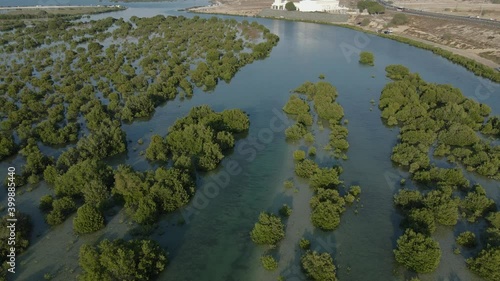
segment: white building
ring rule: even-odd
[[[280,10],[285,10],[285,6],[287,2],[284,0],[274,0],[274,3],[272,4],[271,9]]]
[[[339,0],[302,0],[299,2],[293,2],[298,11],[307,12],[317,12],[315,11],[324,12],[332,12],[345,13],[348,9],[339,5]],[[285,6],[288,1],[286,0],[274,0],[271,9],[285,10]]]

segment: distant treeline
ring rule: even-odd
[[[82,16],[90,14],[98,14],[121,10],[127,9],[124,7],[101,7],[93,11],[89,10],[85,12],[77,12],[59,13],[60,14],[53,13],[49,13],[45,10],[41,10],[36,13],[8,14],[0,14],[0,31],[10,31],[17,28],[22,28],[26,27],[24,20],[49,19],[58,19],[73,20],[80,19]],[[72,10],[75,8],[68,8]]]
[[[500,268],[497,263],[500,259],[500,213],[495,202],[481,185],[469,181],[463,171],[473,172],[492,179],[500,180],[500,150],[492,142],[499,140],[500,124],[498,117],[490,116],[491,108],[485,104],[481,104],[464,96],[459,89],[449,85],[429,83],[425,81],[416,73],[411,73],[408,68],[401,65],[390,65],[386,67],[387,77],[394,80],[383,88],[378,107],[382,110],[381,116],[389,126],[396,126],[400,127],[399,142],[393,149],[391,160],[396,164],[408,170],[413,183],[419,184],[422,188],[402,188],[394,197],[394,203],[404,216],[400,226],[407,230],[397,239],[397,247],[394,251],[395,259],[408,269],[417,273],[429,273],[435,271],[439,266],[442,256],[440,245],[433,235],[439,225],[447,226],[464,225],[463,232],[456,237],[457,244],[471,249],[476,247],[473,256],[468,252],[464,255],[468,269],[489,281],[500,281]],[[471,224],[482,221],[488,226],[481,235]],[[444,159],[455,167],[445,168],[436,163],[436,159]],[[460,248],[455,246],[454,253],[460,254]],[[489,140],[482,139],[480,135],[489,136]],[[402,178],[400,185],[405,185],[406,179]],[[481,242],[477,243],[476,234]]]
[[[124,7],[98,7],[94,11],[90,10],[84,13],[76,12],[78,13],[50,13],[42,9],[36,13],[29,13],[29,12],[18,14],[19,13],[12,14],[8,13],[4,14],[0,14],[0,20],[18,20],[29,19],[52,18],[60,18],[73,17],[78,15],[89,14],[94,14],[105,13],[120,10],[127,9]],[[73,10],[77,8],[76,6],[75,8],[71,8],[63,9],[65,11],[69,9]]]
[[[48,12],[42,10],[37,13],[29,14],[0,14],[0,20],[16,20],[29,19],[50,18],[62,18],[68,16],[67,14],[54,14],[46,13]]]

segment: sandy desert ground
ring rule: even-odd
[[[418,16],[408,16],[409,20],[408,24],[403,26],[391,27],[395,34],[416,39],[424,40],[440,47],[479,61],[491,67],[498,67],[500,64],[500,29],[493,27],[479,24]],[[386,14],[377,16],[360,16],[351,18],[351,22],[355,24],[361,21],[365,18],[369,18],[371,22],[366,28],[374,31],[382,29],[386,29],[395,12],[387,12]]]
[[[393,4],[401,7],[433,12],[466,16],[477,17],[500,20],[500,4],[494,4],[488,0],[469,0],[465,1],[459,0],[437,0],[439,1],[431,0],[395,0]]]

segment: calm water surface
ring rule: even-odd
[[[183,212],[165,216],[152,236],[170,251],[170,263],[159,279],[167,281],[233,281],[275,280],[279,274],[290,280],[306,280],[300,271],[298,242],[301,237],[310,238],[313,249],[331,252],[337,265],[339,280],[403,280],[409,275],[394,263],[392,250],[401,231],[399,225],[401,217],[393,208],[392,197],[399,187],[399,179],[408,175],[391,164],[390,157],[392,148],[397,141],[398,130],[385,127],[380,118],[380,111],[370,101],[378,101],[381,90],[387,82],[384,69],[388,64],[404,64],[428,81],[451,84],[461,89],[464,94],[490,105],[494,114],[500,115],[500,86],[486,81],[432,53],[392,41],[341,28],[316,24],[255,19],[281,38],[269,58],[244,67],[229,84],[223,82],[211,93],[197,92],[191,100],[175,100],[157,109],[153,119],[123,126],[130,142],[128,154],[111,159],[110,164],[128,163],[141,170],[152,167],[139,154],[147,145],[137,145],[137,140],[142,137],[147,144],[152,134],[165,134],[172,123],[196,105],[209,104],[217,111],[229,108],[240,108],[250,114],[251,126],[247,137],[237,142],[235,151],[223,161],[219,170],[200,176],[198,196]],[[309,203],[312,194],[305,182],[295,179],[296,190],[284,190],[282,181],[293,177],[292,151],[299,148],[306,149],[303,144],[287,144],[282,131],[270,131],[287,120],[280,113],[289,96],[290,91],[307,80],[316,81],[321,72],[339,91],[339,103],[343,106],[348,123],[350,148],[347,161],[335,160],[322,150],[315,159],[321,166],[342,165],[345,185],[358,184],[362,186],[361,202],[343,215],[340,227],[333,233],[321,232],[311,226]],[[41,280],[46,272],[56,276],[54,280],[73,280],[78,273],[78,249],[84,243],[94,243],[104,238],[129,238],[132,224],[121,210],[107,218],[109,222],[105,229],[89,236],[77,237],[72,234],[71,217],[62,225],[49,230],[37,208],[39,198],[52,190],[41,184],[38,188],[19,196],[19,209],[32,215],[35,222],[34,240],[28,251],[20,257],[19,272],[14,280]],[[271,250],[251,244],[249,233],[262,210],[277,212],[284,202],[294,209],[287,223],[287,236],[277,249]],[[434,236],[441,244],[444,256],[436,273],[420,276],[422,280],[480,280],[466,269],[463,256],[453,254],[454,234],[465,228],[480,230],[480,226],[459,225],[456,229],[441,227]],[[194,16],[177,10],[188,6],[205,5],[205,1],[183,1],[174,3],[133,3],[128,10],[111,14],[115,17],[152,16],[156,14]],[[281,260],[279,270],[274,273],[263,271],[258,258],[266,251],[275,255]],[[484,185],[491,197],[500,202],[499,184],[470,174],[470,179]],[[358,65],[356,51],[367,50],[374,53],[376,60],[374,68]],[[327,143],[328,132],[314,129],[318,149]],[[239,164],[240,174],[226,178],[226,168],[229,161]],[[51,1],[7,1],[0,5],[42,5]],[[0,163],[3,171],[10,165],[19,165],[21,159],[15,158],[9,163]],[[70,1],[72,5],[95,4],[99,1]],[[202,186],[226,181],[217,189],[206,189]],[[186,225],[176,225],[180,218],[186,220]],[[2,205],[7,194],[1,189]],[[236,16],[238,20],[256,20]],[[92,16],[96,19],[111,15]]]

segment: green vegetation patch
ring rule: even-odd
[[[285,5],[285,9],[288,11],[296,11],[297,9],[293,2],[287,2]]]
[[[423,194],[417,190],[402,189],[395,195],[394,200],[395,205],[402,210],[406,217],[403,225],[416,231],[427,235],[431,235],[435,231],[437,223],[444,225],[451,226],[456,225],[459,217],[459,208],[460,200],[458,197],[454,196],[451,188],[443,188],[431,191],[426,194]]]
[[[304,150],[296,150],[293,154],[295,162],[295,172],[297,176],[310,179],[310,187],[316,192],[310,203],[312,209],[311,220],[313,225],[323,230],[330,231],[336,229],[340,223],[340,218],[345,209],[345,205],[353,203],[359,196],[361,190],[359,186],[354,186],[342,197],[337,189],[342,182],[339,178],[342,171],[342,167],[320,168],[316,162],[307,158]],[[342,107],[335,101],[338,95],[336,88],[326,81],[320,81],[316,83],[306,82],[296,88],[293,92],[306,96],[306,99],[301,99],[295,95],[291,96],[289,100],[283,109],[286,113],[297,115],[308,113],[310,109],[309,102],[313,103],[313,112],[321,119],[328,120],[331,131],[329,143],[325,149],[335,149],[335,156],[338,156],[349,147],[347,140],[348,131],[340,121],[344,115]],[[284,132],[288,140],[300,140],[303,136],[308,145],[313,144],[315,139],[306,124],[301,123],[300,118]],[[316,156],[316,148],[312,145],[307,152],[308,156]],[[324,120],[318,120],[319,125]]]
[[[477,75],[498,83],[500,82],[500,73],[493,68],[480,63],[474,60],[434,46],[429,44],[418,41],[404,37],[394,35],[376,34],[379,36],[403,43],[422,49],[431,51],[435,54],[445,58],[454,63],[462,66]],[[353,27],[345,26],[344,27],[351,28]],[[361,30],[365,32],[367,31]]]
[[[292,208],[287,205],[288,204],[282,204],[284,205],[280,208],[279,213],[280,215],[284,217],[288,217],[290,216],[292,212]]]
[[[487,246],[474,257],[467,259],[467,265],[475,273],[489,281],[499,280],[500,276],[500,267],[497,265],[500,261],[500,212],[492,212],[487,216],[488,226],[486,230]],[[473,245],[469,243],[475,242],[475,237],[467,233],[461,240],[467,243],[467,245]],[[459,241],[457,237],[457,244]],[[461,234],[459,238],[463,235]]]
[[[0,31],[10,31],[19,28],[24,28],[27,24],[30,25],[30,21],[41,21],[53,19],[57,19],[74,20],[82,18],[83,15],[97,14],[125,10],[127,7],[119,6],[121,7],[113,6],[102,6],[100,7],[78,7],[58,8],[54,8],[42,9],[44,8],[26,9],[22,8],[8,11],[0,14]]]
[[[257,223],[255,223],[254,227],[250,233],[250,236],[253,242],[257,244],[270,245],[275,245],[285,237],[284,225],[279,217],[272,214],[262,212],[259,216],[259,219]]]
[[[47,213],[46,220],[50,225],[56,225],[61,223],[78,208],[79,203],[83,200],[84,204],[79,209],[73,224],[76,233],[89,233],[103,228],[105,223],[102,211],[116,202],[123,202],[128,213],[132,219],[141,224],[154,224],[161,214],[173,212],[186,205],[195,194],[196,180],[196,171],[203,171],[215,169],[223,158],[225,153],[234,146],[235,136],[249,129],[249,120],[246,114],[240,110],[229,109],[219,113],[213,111],[210,107],[204,105],[193,108],[188,115],[177,120],[170,128],[166,137],[153,136],[146,153],[147,158],[153,160],[171,161],[169,167],[160,167],[155,170],[139,172],[126,165],[120,165],[114,170],[101,160],[90,156],[85,160],[78,159],[67,151],[62,154],[55,165],[42,165],[44,159],[32,143],[22,150],[33,150],[29,154],[28,171],[37,171],[31,173],[37,173],[45,166],[43,173],[46,181],[54,186],[56,198],[45,196],[41,198],[40,209]]]
[[[394,147],[391,158],[393,162],[408,169],[413,180],[430,188],[423,191],[403,188],[394,198],[394,202],[404,215],[402,226],[407,231],[398,240],[398,247],[394,252],[397,261],[409,269],[419,273],[432,272],[437,268],[441,254],[438,244],[431,237],[438,224],[450,226],[456,225],[459,219],[473,223],[486,217],[490,222],[490,226],[486,229],[487,245],[478,255],[467,260],[470,269],[481,276],[498,276],[499,270],[491,264],[491,260],[495,260],[496,251],[500,244],[500,223],[495,214],[496,206],[494,200],[487,197],[485,189],[476,183],[473,187],[463,173],[462,165],[468,171],[495,179],[500,179],[500,150],[478,133],[497,137],[498,117],[489,117],[491,110],[487,105],[476,102],[463,96],[460,90],[449,85],[429,84],[400,64],[386,67],[387,76],[393,80],[383,89],[379,104],[383,118],[389,126],[399,125],[400,129],[399,143]],[[457,244],[467,247],[475,247],[477,243],[473,232],[467,231],[457,236]],[[449,162],[457,165],[453,168],[441,168],[431,163],[431,156],[445,158]],[[460,255],[460,249],[456,248],[455,253]]]
[[[287,113],[297,115],[297,123],[290,126],[285,132],[287,139],[297,141],[304,138],[308,144],[314,143],[314,135],[308,131],[308,127],[312,125],[314,118],[309,112],[309,106],[308,102],[312,101],[314,111],[320,119],[327,120],[331,130],[329,143],[325,149],[333,149],[336,157],[342,156],[342,153],[348,149],[349,145],[347,141],[348,129],[341,124],[341,120],[344,116],[344,112],[342,107],[336,101],[338,94],[334,86],[325,81],[321,81],[314,83],[307,81],[295,89],[294,92],[306,96],[306,100],[298,98],[295,95],[291,96],[288,102],[283,109]],[[311,155],[315,155],[315,149],[312,149]]]
[[[490,213],[487,219],[490,224],[491,231],[489,231],[491,235],[489,237],[494,239],[490,239],[490,244],[500,246],[500,233],[498,233],[500,230],[500,212],[496,211],[498,212],[494,212]]]
[[[308,250],[310,248],[311,244],[311,243],[308,239],[302,238],[301,239],[299,242],[299,244],[300,248],[304,250]]]
[[[466,231],[459,234],[456,239],[457,244],[461,245],[462,246],[471,248],[476,246],[477,244],[477,242],[476,237],[474,233],[469,231]]]
[[[27,182],[36,184],[47,166],[54,165],[59,174],[65,173],[71,166],[88,159],[101,159],[126,152],[127,148],[126,135],[122,128],[122,123],[152,117],[156,107],[176,97],[179,93],[183,96],[192,96],[197,87],[209,91],[222,81],[229,82],[242,67],[256,60],[266,58],[280,39],[261,24],[211,18],[211,19],[157,16],[149,18],[141,18],[134,16],[129,20],[107,18],[85,22],[56,17],[41,21],[34,21],[28,26],[0,34],[0,52],[6,57],[0,65],[0,72],[7,74],[0,77],[0,161],[19,152],[25,157],[26,164],[16,178],[20,186]],[[230,129],[216,130],[216,135],[222,150],[231,146],[231,138],[228,133],[240,132],[248,123],[241,119],[238,112],[225,112],[221,117]],[[40,143],[58,148],[68,147],[57,160],[46,157],[39,150]],[[150,151],[149,155],[164,161],[166,155]],[[212,159],[199,159],[198,163],[206,162],[206,169],[210,169]]]
[[[360,1],[357,3],[357,7],[359,10],[361,12],[366,9],[367,10],[369,14],[380,14],[385,12],[385,7],[378,3],[379,2],[368,0],[362,0],[364,1]]]
[[[489,281],[493,281],[500,280],[500,269],[498,265],[500,262],[500,247],[490,247],[492,248],[483,249],[476,257],[467,259],[467,263],[468,267],[475,273]]]
[[[426,273],[434,271],[438,267],[441,257],[441,251],[438,242],[437,242],[431,238],[419,233],[414,232],[413,230],[409,229],[397,240],[397,248],[394,252],[396,260],[397,261],[406,267],[418,273]]]
[[[392,160],[398,164],[408,167],[412,173],[422,170],[429,169],[430,161],[428,156],[431,149],[436,148],[435,156],[447,157],[450,162],[457,162],[463,164],[470,171],[474,171],[482,175],[496,179],[500,179],[500,150],[496,147],[481,139],[477,133],[482,132],[496,134],[497,117],[488,119],[491,110],[487,105],[476,102],[463,96],[460,90],[449,85],[443,85],[428,83],[422,80],[418,74],[412,74],[405,67],[392,65],[387,67],[387,76],[395,81],[386,85],[380,97],[379,107],[382,111],[382,118],[386,120],[388,125],[399,125],[401,129],[401,143],[396,146],[393,151]]]
[[[104,218],[103,214],[94,206],[87,204],[85,204],[77,210],[77,214],[73,222],[73,227],[75,232],[80,234],[91,233],[101,229],[105,227]]]
[[[274,257],[270,255],[266,255],[261,257],[261,262],[264,268],[267,270],[271,271],[277,269],[278,265],[278,263]]]
[[[334,230],[339,226],[340,222],[340,218],[341,214],[345,211],[345,199],[339,195],[338,191],[331,189],[319,189],[314,197],[311,199],[310,204],[313,210],[311,216],[311,220],[314,226],[324,230]]]
[[[155,242],[151,240],[136,240],[126,241],[119,239],[114,241],[105,240],[101,241],[97,247],[85,244],[80,248],[79,263],[83,271],[79,278],[80,281],[110,280],[155,280],[159,273],[163,271],[167,263],[167,255],[163,249]]]
[[[129,166],[120,165],[115,173],[115,185],[113,189],[113,193],[123,198],[127,210],[134,220],[142,224],[150,224],[155,222],[161,213],[165,213],[172,212],[183,206],[185,206],[194,195],[195,187],[194,175],[189,170],[173,168],[166,168],[160,167],[154,171],[140,172],[135,171]]]
[[[301,264],[306,276],[312,280],[319,281],[337,281],[336,272],[336,268],[333,262],[333,259],[329,253],[318,253],[314,251],[308,251],[301,257]]]
[[[363,51],[365,52],[361,52],[360,55],[359,63],[366,65],[374,66],[374,61],[375,59],[373,53]]]
[[[225,110],[219,113],[215,112],[207,105],[202,105],[191,109],[188,115],[176,121],[169,130],[165,138],[155,135],[151,138],[151,142],[146,151],[146,158],[153,161],[157,160],[166,161],[170,158],[174,161],[174,166],[185,168],[189,168],[192,164],[194,168],[207,171],[215,169],[220,162],[224,157],[223,153],[234,147],[236,135],[249,129],[250,122],[248,116],[242,111],[238,109],[233,109]]]
[[[309,185],[314,191],[314,195],[309,202],[312,210],[311,221],[314,226],[326,231],[332,231],[339,226],[341,217],[347,206],[358,200],[361,192],[360,186],[352,186],[341,195],[338,189],[343,182],[339,177],[343,170],[340,166],[330,167],[320,167],[314,160],[307,158],[316,156],[315,138],[312,131],[314,127],[313,121],[316,116],[318,117],[318,127],[322,130],[323,121],[328,121],[331,130],[329,147],[334,146],[337,153],[348,149],[347,136],[348,132],[340,121],[344,115],[343,108],[335,101],[338,94],[335,88],[329,82],[321,81],[316,83],[306,82],[294,90],[294,94],[282,109],[298,121],[285,130],[285,135],[288,140],[300,141],[303,137],[306,145],[310,147],[307,152],[301,149],[295,150],[292,155],[295,162],[295,172],[296,176],[309,179]],[[308,239],[303,238],[299,241],[299,245],[302,250],[307,250],[301,258],[302,269],[310,280],[332,281],[336,280],[336,268],[330,253],[318,253],[309,250],[311,243]],[[261,213],[259,219],[250,235],[253,241],[258,244],[266,244],[274,247],[285,235],[284,226],[279,217],[266,213]],[[284,204],[279,211],[280,215],[285,218],[291,215],[292,211],[288,205]],[[265,267],[274,267],[272,257],[267,257],[264,264],[264,258],[260,259]],[[293,187],[293,181],[287,180],[283,184],[288,188]],[[320,75],[320,80],[324,79],[324,75]],[[278,280],[285,280],[281,275]],[[345,126],[349,122],[342,122]],[[295,94],[304,95],[304,98]],[[303,116],[308,115],[310,119]]]
[[[292,95],[287,103],[283,108],[283,111],[289,114],[295,115],[304,114],[309,112],[309,106],[306,101],[305,101],[301,99],[296,95]]]
[[[409,21],[409,20],[406,14],[398,13],[396,14],[395,14],[390,22],[393,25],[403,25],[408,23]]]

